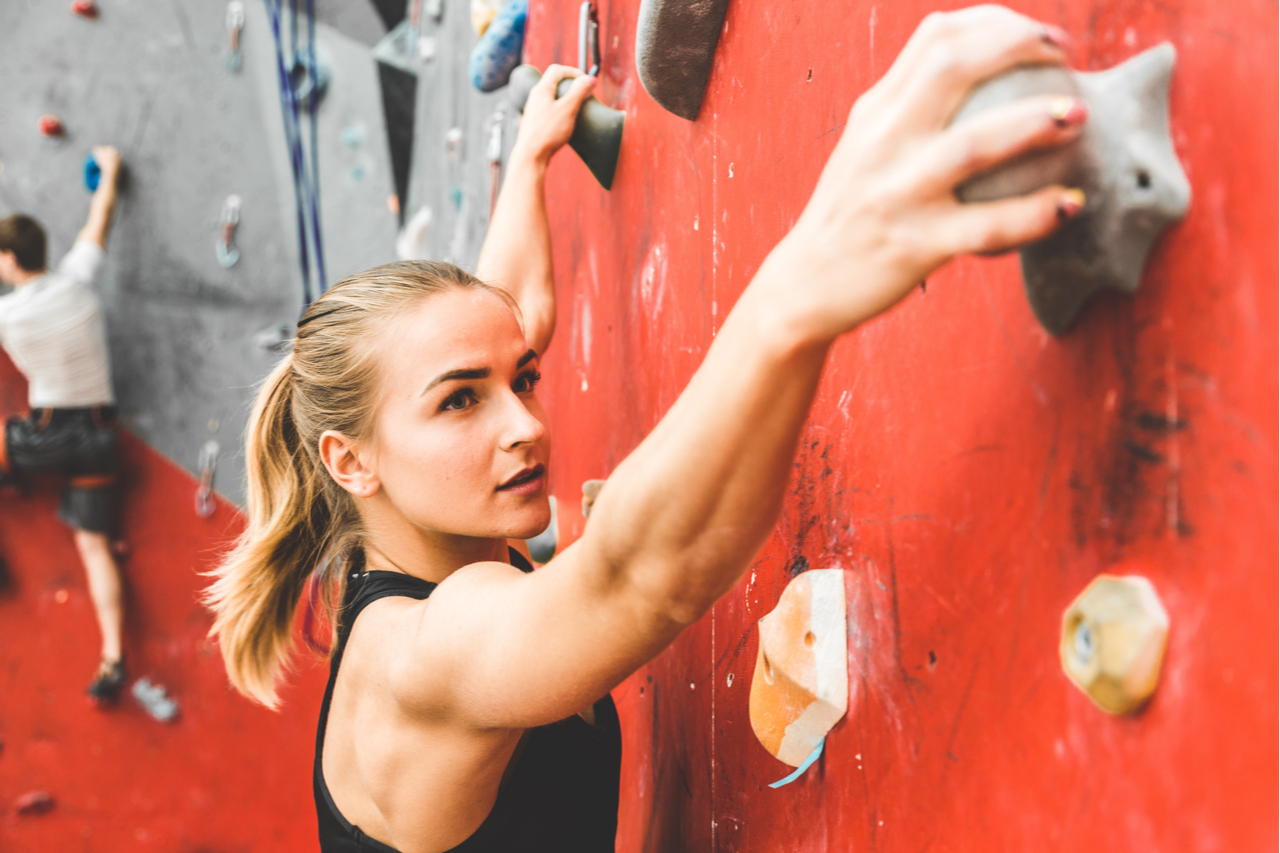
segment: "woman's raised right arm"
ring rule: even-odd
[[[651,435],[614,471],[597,500],[583,538],[527,579],[492,563],[467,568],[441,584],[431,603],[437,618],[423,621],[423,643],[448,660],[454,688],[432,684],[423,697],[457,696],[459,712],[479,726],[530,726],[564,717],[606,692],[659,651],[736,583],[770,533],[780,511],[800,431],[811,406],[829,347],[836,338],[894,305],[932,271],[958,253],[999,251],[1045,237],[1080,208],[1079,193],[1057,185],[1020,198],[981,204],[959,204],[953,190],[969,177],[1031,149],[1065,142],[1079,134],[1084,112],[1050,98],[1026,100],[949,127],[950,119],[975,83],[1021,64],[1062,62],[1060,32],[999,7],[980,7],[927,18],[884,78],[858,101],[812,197],[792,232],[772,251],[730,314],[688,387]]]

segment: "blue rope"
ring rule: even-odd
[[[314,0],[307,0],[308,30],[308,66],[312,81],[309,97],[311,164],[312,173],[311,192],[312,221],[317,273],[318,294],[322,294],[327,288],[327,280],[320,227],[320,185],[318,159],[318,131],[317,102],[319,87],[319,76],[315,50],[315,17]]]
[[[285,67],[278,0],[263,0],[269,16],[276,50],[278,84],[280,89],[285,140],[289,152],[294,184],[299,248],[299,261],[302,273],[303,295],[303,311],[309,306],[311,300],[309,290],[310,275],[306,235],[305,213],[300,190],[300,165],[290,119],[296,114],[293,99],[292,87]]]
[[[286,64],[281,24],[282,0],[263,0],[270,19],[276,51],[277,73],[280,88],[285,142],[289,151],[294,187],[299,246],[299,260],[303,283],[303,312],[324,289],[324,271],[318,197],[318,168],[317,147],[318,138],[315,109],[314,15],[310,17],[308,54],[313,85],[310,103],[312,110],[311,169],[309,173],[304,154],[298,117],[298,107]],[[320,281],[313,294],[308,235],[312,238]],[[296,0],[290,0],[292,36],[295,48],[297,43]]]

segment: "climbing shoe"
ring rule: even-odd
[[[123,658],[114,662],[103,660],[92,682],[87,690],[88,697],[95,705],[102,706],[111,705],[115,703],[127,679],[125,664]]]

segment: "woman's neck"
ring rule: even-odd
[[[367,568],[373,570],[396,571],[437,583],[441,582],[458,570],[474,563],[491,561],[508,562],[507,540],[456,536],[425,531],[397,532],[369,530],[366,535],[365,549]]]

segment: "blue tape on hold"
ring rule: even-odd
[[[91,192],[95,192],[99,185],[101,174],[101,170],[92,154],[87,156],[84,165],[84,182],[87,189]]]
[[[788,784],[796,780],[802,775],[813,765],[823,752],[825,741],[823,739],[818,745],[810,754],[798,768],[785,778],[770,784],[770,788],[778,788]]]

